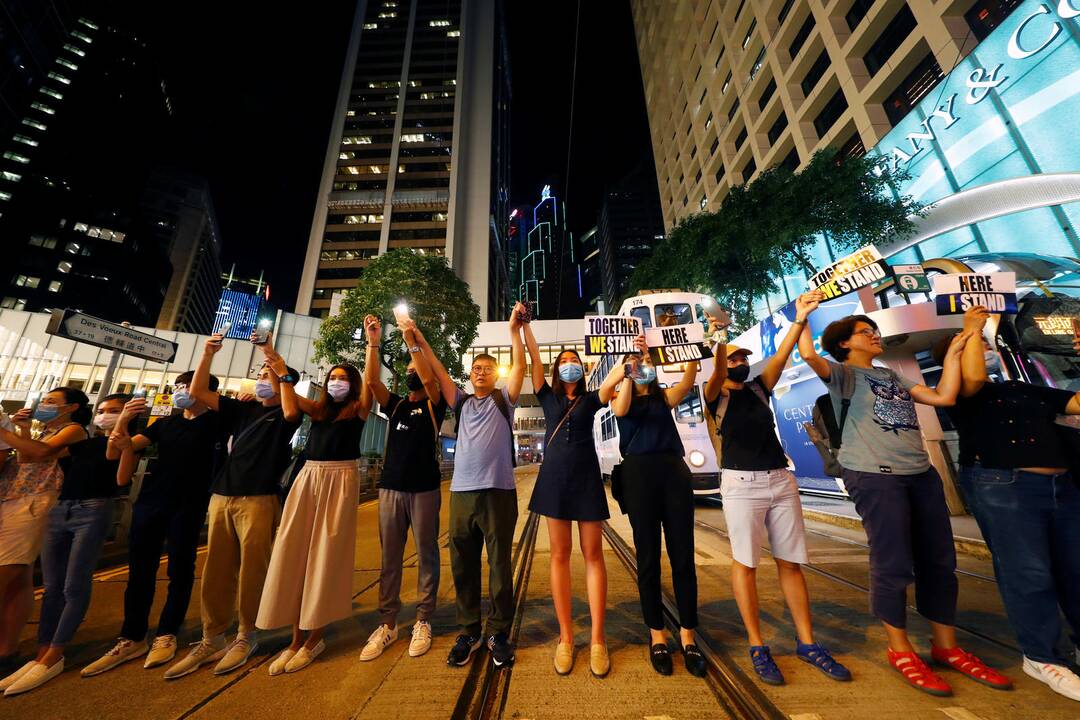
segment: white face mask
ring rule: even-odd
[[[346,397],[350,390],[350,382],[346,380],[330,380],[327,384],[327,392],[335,401],[339,401]]]
[[[93,424],[104,431],[109,431],[114,428],[118,420],[119,414],[113,413],[97,413],[93,420]]]

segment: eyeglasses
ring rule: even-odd
[[[472,373],[476,375],[487,375],[494,374],[497,370],[494,368],[483,366],[474,366],[471,370]]]
[[[862,335],[874,339],[881,339],[881,334],[880,330],[875,329],[871,328],[865,328],[854,332],[853,335]]]

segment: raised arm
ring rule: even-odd
[[[613,414],[617,417],[623,417],[629,413],[634,392],[633,381],[627,374],[617,387],[617,393],[611,401],[611,407]]]
[[[537,341],[529,323],[523,324],[524,339],[530,360],[531,376],[534,393],[538,391],[546,382],[543,365]],[[606,403],[608,401],[602,398],[602,401]]]
[[[379,321],[375,316],[368,314],[364,320],[364,329],[367,342],[364,371],[364,384],[372,393],[375,399],[381,406],[385,406],[389,401],[389,391],[381,380],[380,374],[381,364],[381,347],[382,329]]]
[[[687,363],[682,378],[675,385],[664,390],[665,398],[667,405],[672,408],[676,407],[688,394],[695,383],[700,366],[698,362]]]
[[[606,404],[610,401],[619,387],[627,377],[625,370],[625,364],[620,363],[613,366],[598,389],[598,396],[601,403]]]
[[[213,355],[221,350],[223,343],[223,335],[215,332],[205,343],[204,350],[189,387],[189,392],[191,396],[207,405],[212,410],[217,411],[219,407],[219,394],[209,388],[210,367],[212,363]]]
[[[18,429],[26,431],[21,433],[12,432],[0,427],[0,438],[17,451],[19,462],[42,462],[57,457],[69,446],[86,438],[86,430],[77,424],[69,425],[50,437],[40,441],[29,438],[29,429],[31,417],[29,409],[24,408],[10,417]]]
[[[828,380],[830,373],[828,362],[821,358],[815,350],[808,324],[799,325],[798,346],[801,357],[821,379]],[[814,290],[804,294],[799,298],[805,309],[805,320],[818,307],[823,298],[822,292]]]
[[[970,397],[976,394],[988,380],[986,365],[982,340],[984,327],[990,315],[984,306],[976,306],[964,313],[964,329],[973,333],[972,338],[965,346],[960,358],[961,380],[959,395],[963,397]]]
[[[129,448],[136,453],[140,453],[151,444],[151,440],[141,433],[133,437],[129,436],[129,424],[132,419],[140,415],[145,407],[146,399],[139,397],[128,401],[118,418],[116,424],[110,433],[106,451],[106,457],[109,461],[120,459],[124,451]]]
[[[950,344],[946,354],[941,377],[937,386],[932,389],[920,384],[912,388],[910,392],[916,402],[937,407],[952,407],[955,403],[961,384],[960,356],[965,346],[973,338],[973,331],[965,330],[954,337]]]
[[[402,330],[404,339],[411,357],[417,374],[423,385],[429,399],[435,406],[439,403],[442,397],[441,387],[424,354],[420,352],[417,331],[414,320],[403,320]],[[415,347],[417,352],[412,352]]]
[[[442,396],[451,407],[457,400],[458,388],[443,365],[433,351],[423,334],[417,327],[413,331],[421,351],[438,381]]]
[[[524,344],[521,335],[521,328],[522,324],[518,312],[524,310],[524,306],[517,302],[510,312],[510,317],[508,322],[511,340],[511,366],[507,380],[506,390],[511,403],[516,404],[520,395],[526,368]]]
[[[726,327],[718,317],[708,316],[709,322],[709,331],[710,337],[720,331],[721,339],[714,348],[714,356],[713,371],[704,387],[705,401],[710,402],[720,395],[727,392],[722,388],[727,377],[728,369],[726,359],[727,355],[726,346]]]
[[[296,393],[293,383],[285,382],[279,382],[279,392],[281,400],[282,412],[287,421],[294,422],[302,419],[303,413],[314,417],[319,411],[319,404]],[[277,353],[272,343],[272,333],[267,333],[267,342],[257,345],[263,353],[266,364],[279,379],[289,374],[288,367],[283,357]]]
[[[805,296],[801,296],[796,299],[796,316],[793,324],[789,329],[776,352],[767,362],[759,378],[767,390],[771,391],[778,382],[794,348],[806,325],[809,312]]]

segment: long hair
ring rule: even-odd
[[[72,421],[84,426],[90,422],[93,416],[89,407],[89,402],[88,398],[84,392],[78,389],[69,387],[62,386],[54,388],[46,394],[57,392],[64,394],[65,404],[76,404],[77,408],[71,413],[71,419]]]
[[[324,385],[317,407],[317,415],[316,420],[328,420],[333,421],[351,419],[357,415],[356,402],[361,395],[363,381],[359,370],[351,364],[339,364],[332,367],[327,374],[327,381]],[[337,369],[341,369],[346,373],[350,386],[348,394],[341,401],[335,401],[330,395],[327,388],[331,374]]]
[[[659,387],[658,376],[658,372],[653,380],[647,385],[648,395],[666,401],[662,388]],[[631,359],[636,359],[641,360],[641,355],[637,353],[628,353],[623,358],[623,364],[630,362]],[[636,388],[638,384],[632,380],[633,386],[634,396],[637,396]]]
[[[566,395],[565,384],[561,379],[559,375],[559,368],[562,363],[562,356],[566,353],[571,353],[576,357],[582,368],[583,374],[575,385],[574,397],[582,397],[587,391],[584,373],[585,367],[578,352],[572,349],[568,349],[560,352],[552,366],[551,380],[550,384],[553,391],[557,397],[562,397]]]

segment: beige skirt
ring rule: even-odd
[[[262,594],[256,624],[262,630],[297,624],[304,630],[318,629],[352,614],[352,602],[359,478],[357,461],[308,461],[297,476],[285,503]]]

